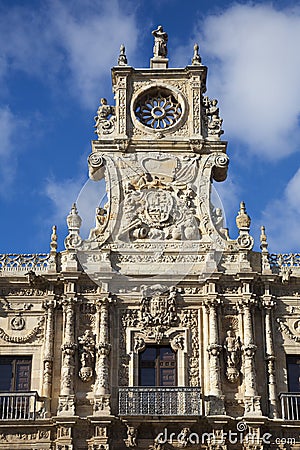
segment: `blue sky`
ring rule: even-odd
[[[295,1],[259,2],[245,2],[174,0],[99,1],[95,0],[0,0],[0,198],[1,218],[0,253],[48,252],[52,225],[57,224],[60,250],[67,232],[65,220],[72,203],[78,197],[86,223],[93,223],[93,212],[85,210],[84,199],[90,195],[86,160],[90,150],[90,141],[95,138],[93,118],[101,96],[113,102],[109,69],[117,63],[120,44],[124,43],[129,64],[135,67],[149,67],[153,44],[151,32],[160,23],[169,34],[169,67],[183,67],[191,62],[194,42],[199,42],[203,64],[208,66],[208,96],[218,99],[225,132],[223,139],[229,141],[228,152],[231,161],[227,182],[215,185],[223,201],[231,238],[237,236],[235,217],[241,200],[245,200],[248,213],[252,219],[251,232],[256,241],[255,248],[259,249],[259,227],[266,225],[270,251],[281,252],[300,250],[300,102],[300,3]]]

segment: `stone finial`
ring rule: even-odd
[[[265,232],[265,227],[263,226],[261,226],[260,244],[260,247],[262,251],[267,251],[268,246],[266,233]]]
[[[245,204],[243,201],[240,204],[240,209],[236,218],[236,223],[239,230],[244,229],[248,229],[250,228],[251,220],[249,216],[246,211]]]
[[[57,252],[57,238],[58,240],[57,233],[57,228],[54,224],[54,226],[52,226],[52,230],[50,246],[50,253],[52,254]]]
[[[192,60],[192,65],[201,65],[201,58],[199,54],[199,46],[196,42],[194,45],[194,52]]]
[[[82,220],[78,213],[76,205],[76,203],[73,203],[71,210],[68,216],[67,217],[67,223],[69,232],[75,231],[79,232],[81,226]]]
[[[65,248],[71,250],[69,249],[74,249],[78,247],[82,242],[82,240],[79,234],[79,231],[81,226],[82,220],[78,213],[76,205],[76,203],[74,203],[68,216],[67,217],[67,221],[68,229],[69,233],[64,242],[65,244]]]
[[[118,65],[121,66],[127,65],[127,58],[125,52],[125,47],[123,43],[120,47],[120,53],[118,59]]]

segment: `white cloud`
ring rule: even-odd
[[[26,120],[21,119],[14,114],[8,106],[4,106],[0,108],[0,195],[7,197],[10,191],[8,188],[13,180],[16,171],[17,157],[19,149],[19,144],[16,137],[17,135],[21,135],[28,125]]]
[[[17,124],[16,123],[16,119],[8,106],[0,108],[0,143],[1,141],[0,150],[0,158],[7,158],[11,153],[13,149],[13,139]]]
[[[79,97],[85,106],[90,106],[95,104],[95,96],[100,95],[101,76],[107,76],[110,67],[117,64],[120,45],[126,40],[126,52],[133,52],[136,46],[137,40],[137,29],[133,15],[128,15],[119,8],[119,4],[117,1],[108,3],[95,2],[89,14],[85,14],[80,17],[70,14],[70,7],[65,3],[60,3],[58,8],[59,14],[56,14],[56,19],[55,24],[61,39],[60,44],[64,47],[67,57],[66,62],[68,63],[71,74],[71,83],[73,90]]]
[[[65,84],[72,94],[82,105],[90,107],[95,105],[95,97],[103,95],[100,91],[103,77],[109,78],[109,67],[117,64],[119,49],[125,38],[127,52],[134,52],[137,41],[137,30],[134,14],[127,14],[120,6],[118,1],[104,2],[100,0],[83,0],[71,2],[65,2],[61,0],[48,1],[34,9],[27,5],[8,8],[0,8],[0,77],[8,77],[11,70],[17,70],[39,78],[42,82],[52,80],[52,89],[57,85],[57,77],[60,77],[59,85]]]
[[[69,179],[62,181],[58,181],[54,179],[49,179],[46,184],[45,191],[46,196],[51,200],[53,207],[53,212],[47,220],[51,222],[51,224],[62,225],[66,225],[66,218],[70,210],[73,203],[76,202],[78,212],[82,220],[82,224],[80,233],[83,238],[89,237],[88,236],[90,229],[95,226],[95,208],[105,201],[105,184],[103,181],[95,182],[88,180],[84,183],[83,179]]]
[[[299,231],[300,217],[300,168],[286,186],[281,198],[271,201],[264,210],[262,217],[262,224],[265,225],[267,233],[269,245],[269,250],[272,252],[292,252],[299,251],[300,247],[300,235]]]
[[[250,151],[265,158],[275,160],[300,149],[299,115],[300,111],[300,54],[299,50],[300,34],[300,9],[278,11],[273,5],[234,5],[220,14],[207,17],[203,23],[198,24],[192,41],[199,41],[204,65],[209,62],[208,93],[211,97],[219,97],[221,115],[224,119],[224,128],[229,139],[236,138],[246,144]],[[178,50],[178,58],[182,61],[184,52],[187,55],[187,47]],[[189,54],[191,54],[192,42],[189,43]]]
[[[214,183],[215,190],[217,193],[221,207],[223,211],[223,215],[226,223],[228,223],[232,217],[235,217],[239,209],[239,205],[241,196],[241,188],[234,182],[232,178],[228,178],[225,182],[219,183]],[[214,200],[212,204],[216,204]],[[231,232],[234,230],[228,230]]]

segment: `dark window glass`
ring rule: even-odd
[[[300,392],[300,356],[287,356],[287,364],[288,380],[288,384],[289,392]]]
[[[32,358],[27,356],[21,357],[5,357],[1,356],[0,359],[0,391],[4,392],[21,391],[30,391],[31,369],[31,362]]]
[[[139,355],[139,386],[176,386],[176,355],[170,346],[147,346],[145,350]]]

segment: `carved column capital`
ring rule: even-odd
[[[253,344],[249,344],[247,345],[242,347],[242,349],[244,352],[245,357],[253,358],[255,355],[257,348],[257,346]]]
[[[269,311],[274,309],[276,306],[276,299],[274,296],[265,294],[265,295],[262,296],[262,300],[261,303],[264,309]]]
[[[217,295],[212,295],[205,299],[203,303],[207,310],[209,310],[212,308],[214,309],[221,305],[223,302],[223,300],[216,294]]]
[[[220,353],[222,349],[222,345],[216,344],[212,344],[208,346],[207,350],[211,356],[219,356]]]
[[[110,352],[111,348],[111,344],[110,344],[106,342],[100,342],[97,347],[97,351],[99,356],[108,356]]]
[[[258,301],[256,297],[252,294],[246,294],[248,295],[244,295],[242,299],[239,300],[238,304],[241,310],[241,312],[243,312],[247,309],[251,309],[258,305]]]

